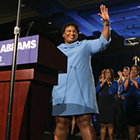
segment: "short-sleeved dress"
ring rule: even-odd
[[[101,35],[99,39],[91,40],[84,40],[79,42],[79,41],[69,44],[62,44],[58,46],[58,49],[64,53],[67,57],[68,58],[67,63],[67,73],[65,73],[59,72],[58,77],[58,85],[54,86],[52,92],[52,96],[53,110],[52,115],[55,116],[65,116],[76,115],[94,113],[98,113],[98,109],[96,99],[96,93],[95,89],[94,78],[92,74],[91,63],[91,56],[95,53],[96,53],[105,49],[108,44],[110,40],[108,41],[106,40],[102,34]]]
[[[118,90],[119,85],[117,81],[111,81],[112,84],[109,86],[106,82],[103,87],[100,86],[101,82],[98,83],[96,87],[96,92],[100,94],[99,101],[99,120],[100,122],[105,124],[110,123],[114,123],[116,119],[117,111],[117,103],[115,98],[115,94],[119,91]]]
[[[131,80],[129,80],[129,82],[127,90],[125,93],[124,106],[123,105],[124,111],[125,120],[127,124],[127,125],[132,126],[140,125],[140,77],[136,78],[138,79],[134,79],[137,81],[139,89],[136,88],[134,84],[133,84]],[[124,88],[123,83],[127,80],[125,79],[121,86],[120,90],[121,94],[124,94]]]

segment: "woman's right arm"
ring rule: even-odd
[[[99,82],[96,87],[96,93],[99,93],[101,89],[107,80],[106,81],[106,77],[104,80]]]
[[[96,93],[99,93],[101,89],[101,86],[100,86],[102,82],[101,80],[99,83],[98,81],[98,84],[96,86]]]

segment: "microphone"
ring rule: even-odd
[[[34,23],[34,21],[31,22],[27,24],[29,25],[27,25],[20,31],[23,32],[28,26],[28,29],[26,35],[27,36],[28,36],[30,29]]]
[[[30,29],[33,25],[34,23],[34,21],[33,21],[28,24],[29,26],[28,31],[27,29],[26,38],[28,36]]]

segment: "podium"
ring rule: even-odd
[[[12,118],[11,123],[11,127],[10,140],[42,140],[44,133],[44,128],[47,112],[48,105],[50,98],[53,85],[57,85],[58,71],[67,72],[67,57],[54,45],[49,41],[37,35],[29,37],[21,38],[20,37],[18,47],[17,64],[17,68],[15,76],[15,83],[13,101]],[[12,58],[13,40],[4,41],[0,42],[0,131],[0,140],[5,140],[6,128],[7,119],[8,105],[9,94],[10,84],[11,69]]]

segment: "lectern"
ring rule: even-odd
[[[12,118],[11,123],[11,127],[10,140],[42,140],[43,138],[45,121],[47,112],[47,109],[53,85],[57,85],[58,71],[67,72],[67,58],[62,52],[58,50],[56,46],[49,41],[37,35],[33,36],[22,38],[19,39],[18,47],[17,64],[17,68],[15,76],[15,83],[13,101]],[[10,80],[11,70],[10,70],[12,62],[13,40],[4,41],[0,42],[0,140],[5,140],[6,126],[8,107],[9,92],[10,84]]]

